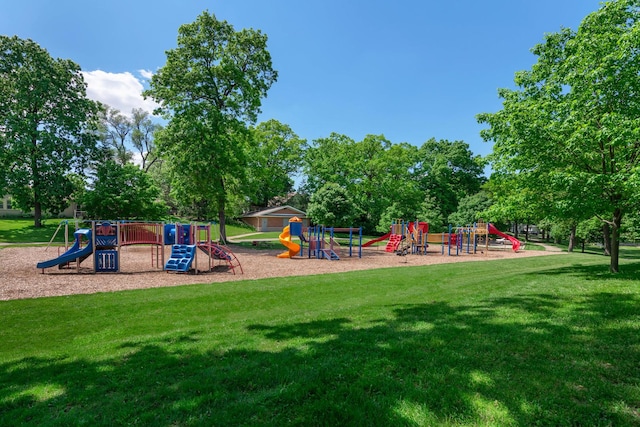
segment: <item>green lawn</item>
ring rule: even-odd
[[[474,425],[501,426],[548,425],[640,425],[640,261],[621,260],[623,274],[609,275],[607,258],[595,255],[570,254],[554,256],[365,271],[345,274],[287,278],[0,302],[0,425],[66,426],[71,425]]]
[[[44,219],[42,228],[35,228],[33,218],[4,218],[0,220],[0,243],[22,243],[49,242],[58,228],[60,222],[65,221],[61,219]],[[58,232],[54,241],[59,243],[64,242],[64,226]],[[72,231],[74,229],[73,220],[69,220],[69,226]],[[74,239],[71,235],[70,239]]]

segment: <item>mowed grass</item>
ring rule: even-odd
[[[443,425],[523,426],[528,425],[640,425],[640,261],[622,260],[622,274],[609,275],[607,258],[595,255],[570,254],[507,260],[399,268],[335,274],[0,302],[0,425],[66,426],[71,425],[376,425],[396,426]]]
[[[52,242],[60,243],[64,243],[64,226],[56,233],[59,223],[66,220],[60,219],[49,219],[43,220],[43,226],[39,228],[35,228],[33,218],[5,218],[0,220],[0,243],[37,243],[50,242],[55,233],[55,238]],[[72,234],[74,227],[73,220],[69,220],[69,226],[72,231],[70,239],[73,240]]]

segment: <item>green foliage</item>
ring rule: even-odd
[[[543,218],[556,218],[560,220],[565,217],[566,212],[551,209],[550,195],[544,191],[543,187],[539,188],[532,185],[535,180],[529,174],[522,172],[517,175],[494,173],[489,180],[483,187],[490,197],[492,202],[478,215],[489,222],[514,223],[537,223]]]
[[[133,153],[127,147],[133,126],[131,120],[120,111],[105,104],[101,113],[101,140],[103,141],[105,148],[109,150],[112,154],[111,158],[120,165],[124,165],[132,161],[133,157]]]
[[[170,169],[166,162],[160,160],[153,163],[148,169],[147,174],[151,177],[153,184],[160,190],[159,199],[168,207],[168,212],[172,215],[178,215],[178,204],[172,194],[172,188],[170,174]]]
[[[297,191],[291,198],[286,201],[286,204],[303,211],[307,210],[310,199],[309,195],[301,191]]]
[[[243,180],[248,162],[247,129],[246,122],[255,122],[260,109],[261,101],[278,76],[273,69],[270,55],[266,48],[267,37],[259,31],[248,29],[237,31],[228,23],[205,11],[193,23],[182,25],[178,31],[177,47],[167,51],[167,62],[153,77],[146,95],[152,97],[162,105],[161,111],[169,120],[168,125],[157,135],[156,142],[171,171],[172,193],[178,203],[188,207],[196,207],[206,218],[215,213],[220,221],[222,238],[226,239],[225,216],[229,194],[240,192],[239,182]]]
[[[454,225],[458,225],[462,226],[472,224],[486,217],[482,214],[493,205],[493,201],[484,190],[475,194],[463,197],[458,204],[457,210],[449,216],[448,222]]]
[[[289,126],[281,123],[276,120],[272,119],[250,128],[251,143],[249,149],[248,169],[249,173],[249,193],[251,204],[263,207],[268,206],[270,201],[279,196],[284,197],[293,190],[294,182],[293,178],[299,170],[302,164],[306,141],[298,137]]]
[[[130,138],[132,144],[137,151],[141,164],[142,171],[148,172],[159,159],[155,142],[155,134],[160,131],[163,127],[150,119],[148,112],[135,107],[132,111],[132,116],[131,120],[132,128]]]
[[[446,218],[456,210],[460,199],[478,192],[483,182],[483,174],[484,162],[480,156],[474,156],[465,142],[459,141],[436,140],[432,138],[424,143],[419,150],[414,173],[420,188],[434,198],[441,213]]]
[[[329,137],[315,140],[306,153],[304,171],[307,178],[305,189],[312,194],[327,182],[334,182],[343,187],[354,201],[360,214],[356,224],[363,226],[365,232],[386,231],[394,218],[424,219],[421,215],[427,216],[443,226],[448,214],[455,210],[460,199],[479,190],[482,183],[483,161],[477,156],[473,156],[467,144],[460,141],[456,142],[429,140],[419,149],[407,143],[393,144],[382,135],[368,135],[359,143],[343,135],[333,134]],[[425,199],[430,200],[426,206]]]
[[[303,169],[306,178],[305,189],[309,194],[313,194],[318,190],[326,183],[331,182],[339,185],[349,191],[358,178],[359,174],[357,174],[354,167],[356,158],[354,149],[355,141],[344,135],[333,133],[329,137],[317,139],[306,149]]]
[[[357,212],[356,207],[346,190],[336,183],[327,183],[313,194],[310,200],[308,207],[307,214],[314,223],[324,225],[330,227],[346,227],[352,225]]]
[[[640,242],[640,212],[635,211],[631,213],[625,217],[625,222],[622,228],[621,237],[622,241],[629,242]]]
[[[571,228],[572,224],[570,221],[562,221],[556,220],[552,225],[550,229],[550,237],[552,237],[554,242],[558,244],[564,242],[568,241],[571,232]]]
[[[68,176],[71,171],[80,172],[95,148],[98,108],[97,104],[86,97],[85,85],[78,65],[69,60],[53,59],[47,51],[32,41],[13,37],[0,36],[0,129],[2,129],[0,143],[0,194],[11,194],[17,206],[25,211],[34,210],[34,225],[39,228],[43,212],[59,213],[67,206],[74,187]]]
[[[609,276],[602,256],[574,254],[495,261],[382,269],[347,273],[209,284],[0,302],[0,391],[0,425],[333,425],[552,426],[637,425],[638,369],[640,362],[638,261],[626,261],[624,274]]]
[[[588,220],[582,221],[577,224],[576,231],[576,236],[581,239],[583,243],[603,243],[603,232],[602,221],[595,217]]]
[[[167,217],[167,209],[165,205],[157,200],[160,193],[158,188],[154,185],[150,176],[133,164],[121,165],[112,160],[98,166],[96,173],[96,181],[92,183],[92,188],[86,191],[81,198],[81,205],[91,218],[115,220],[122,219],[158,220]]]
[[[421,209],[416,217],[421,221],[424,221],[428,223],[430,232],[442,232],[448,230],[448,225],[437,200],[429,195],[427,195],[424,201],[421,205]]]
[[[605,3],[599,10],[587,16],[576,31],[569,29],[546,35],[544,42],[534,47],[533,53],[539,58],[531,70],[516,73],[517,90],[501,89],[499,93],[503,100],[503,109],[496,113],[479,115],[479,121],[490,126],[482,132],[484,138],[495,142],[493,160],[496,169],[511,174],[525,173],[531,189],[543,189],[553,210],[576,222],[602,214],[611,227],[611,272],[618,272],[619,233],[624,215],[634,209],[640,197],[640,144],[640,99],[636,95],[640,90],[640,55],[638,51],[640,10],[637,0],[619,0]]]

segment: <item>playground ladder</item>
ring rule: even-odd
[[[184,272],[188,272],[190,268],[194,258],[195,252],[195,245],[173,245],[170,259],[167,262],[165,266],[165,270],[170,271]]]
[[[387,252],[392,253],[396,251],[401,241],[403,236],[399,234],[392,234],[389,238],[389,240],[385,248],[385,252]]]
[[[210,242],[212,243],[202,243],[198,245],[198,248],[207,254],[213,259],[220,260],[227,263],[229,270],[230,268],[235,276],[237,267],[242,275],[243,274],[243,270],[239,260],[231,250],[226,246],[217,244]]]

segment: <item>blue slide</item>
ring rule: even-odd
[[[42,269],[65,264],[74,261],[79,258],[81,261],[93,253],[91,234],[91,229],[79,229],[74,232],[75,242],[71,248],[57,258],[50,260],[37,263],[37,268]],[[88,243],[85,247],[80,248],[82,235],[86,236]]]

